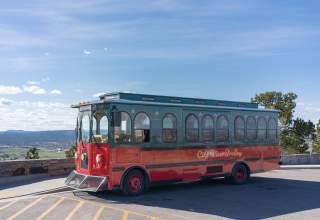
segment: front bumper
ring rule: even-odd
[[[64,183],[69,187],[74,189],[78,191],[87,191],[94,192],[103,191],[107,189],[107,179],[106,177],[98,176],[93,176],[81,174],[75,171],[73,171],[67,178]]]

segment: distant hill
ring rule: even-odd
[[[23,147],[36,146],[48,148],[53,148],[58,147],[67,148],[75,142],[75,130],[67,130],[45,131],[31,131],[13,130],[9,130],[4,132],[0,132],[0,146],[16,146]]]

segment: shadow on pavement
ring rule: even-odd
[[[40,182],[45,181],[57,179],[66,177],[66,175],[57,176],[39,175],[34,175],[29,177],[29,179],[24,176],[20,176],[22,177],[21,179],[17,179],[16,181],[8,183],[4,183],[0,184],[0,190],[8,189],[21,186],[27,185],[31,185],[31,184]],[[13,178],[11,177],[0,177],[4,179],[7,178]]]
[[[137,197],[128,197],[122,196],[119,192],[97,193],[93,194],[95,201],[98,197],[99,202],[117,203],[128,204],[132,203],[145,206],[166,208],[178,210],[182,210],[242,220],[259,219],[278,216],[291,213],[320,208],[320,182],[302,181],[271,178],[253,177],[249,184],[238,186],[225,184],[224,179],[209,180],[211,181],[165,186],[152,188],[144,195]],[[88,198],[83,194],[84,200]]]
[[[57,193],[61,192],[70,191],[71,189],[65,186],[66,185],[54,187],[52,186],[48,187],[44,187],[48,181],[63,178],[66,176],[57,176],[53,177],[43,176],[37,176],[32,179],[22,180],[23,181],[18,181],[15,183],[4,184],[0,184],[0,201],[8,199],[10,199],[28,196],[40,195]],[[8,190],[7,191],[9,190],[9,195],[1,196],[1,192]],[[33,185],[37,183],[40,184],[44,186],[40,189]],[[10,195],[12,193],[15,195]]]

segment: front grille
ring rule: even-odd
[[[65,181],[65,184],[70,187],[78,191],[88,191],[95,192],[102,191],[107,189],[107,181],[106,177],[100,176],[91,176],[78,173],[75,171],[73,171],[68,177]]]

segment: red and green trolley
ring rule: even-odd
[[[278,143],[278,110],[259,108],[257,104],[251,103],[189,98],[126,93],[109,93],[101,96],[97,101],[81,103],[72,107],[79,109],[77,124],[77,151],[75,157],[76,169],[69,176],[66,181],[67,185],[78,190],[91,191],[97,191],[119,189],[126,195],[139,195],[154,184],[185,182],[195,181],[208,178],[225,177],[227,181],[237,184],[244,184],[249,180],[250,174],[278,169],[280,162],[280,147]]]

